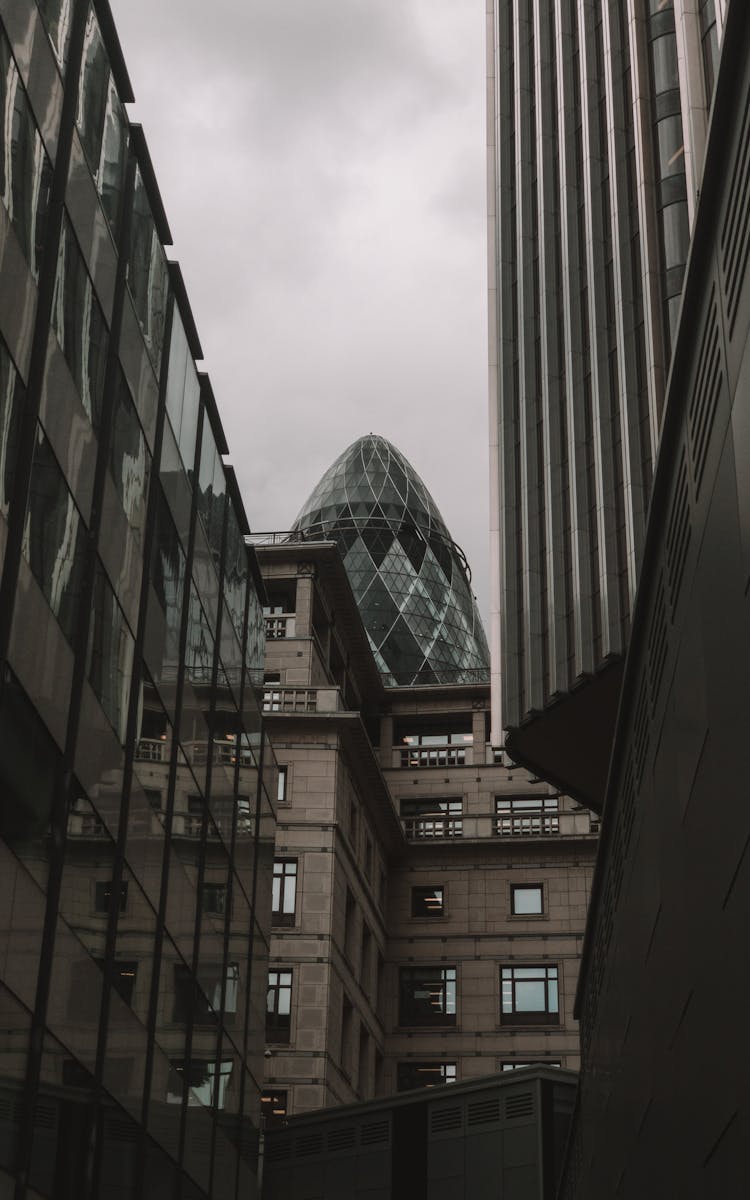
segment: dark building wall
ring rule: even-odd
[[[194,366],[202,354],[178,267],[164,257],[170,237],[142,132],[124,113],[132,95],[107,2],[1,0],[0,28],[0,663],[0,1193],[18,1197],[229,1197],[253,1194],[269,926],[275,783],[254,689],[262,677],[263,623],[258,569],[243,542],[247,526],[209,381]]]
[[[747,803],[748,668],[750,664],[750,421],[747,416],[750,379],[750,286],[746,269],[750,252],[750,14],[742,3],[729,8],[701,196],[665,412],[664,426],[594,884],[578,1001],[583,1059],[580,1101],[563,1194],[566,1200],[650,1195],[739,1196],[747,1189],[746,1145],[750,1118],[744,1068],[750,1049],[743,1001],[750,985],[745,930],[750,894],[750,812]]]

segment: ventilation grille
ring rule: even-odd
[[[21,1124],[23,1108],[23,1100],[19,1097],[15,1097],[7,1096],[0,1096],[0,1120],[14,1124]]]
[[[360,1132],[360,1145],[371,1145],[385,1143],[389,1142],[390,1132],[390,1123],[388,1119],[372,1122],[361,1125]]]
[[[430,1116],[430,1129],[432,1133],[441,1133],[462,1128],[462,1109],[458,1106],[453,1107],[437,1108],[432,1110]]]
[[[298,1136],[295,1143],[295,1154],[299,1158],[315,1156],[321,1153],[322,1149],[322,1134],[318,1132]]]
[[[727,302],[727,315],[731,337],[736,316],[750,248],[750,97],[745,109],[739,148],[729,192],[730,200],[721,236],[722,265]]]
[[[132,1122],[120,1120],[110,1117],[105,1120],[104,1129],[104,1133],[105,1139],[125,1143],[135,1143],[138,1139],[138,1127]]]
[[[55,1129],[57,1122],[57,1111],[56,1106],[38,1101],[34,1106],[34,1128]]]
[[[506,1120],[512,1120],[533,1115],[534,1111],[534,1096],[532,1092],[528,1092],[507,1097],[505,1101],[505,1116]]]
[[[666,559],[673,616],[676,611],[681,583],[690,540],[690,510],[686,461],[684,453],[677,475],[677,479],[666,534]]]
[[[696,496],[699,492],[704,470],[716,408],[723,380],[715,293],[712,291],[694,385],[688,412],[688,418]]]
[[[336,1152],[352,1148],[355,1144],[355,1126],[350,1126],[329,1131],[327,1135],[327,1149],[331,1152]]]
[[[498,1124],[500,1119],[500,1104],[499,1097],[472,1102],[467,1105],[467,1126],[482,1124]]]
[[[264,1154],[268,1162],[274,1162],[287,1161],[291,1156],[291,1140],[289,1136],[278,1136],[274,1135],[266,1139]]]
[[[667,656],[668,642],[668,632],[663,585],[660,581],[656,594],[648,641],[648,668],[651,692],[651,702],[652,712],[656,711],[657,704]]]

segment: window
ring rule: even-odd
[[[282,804],[287,803],[288,766],[279,766],[277,780],[277,794],[276,798],[278,804]]]
[[[281,689],[280,691],[281,678],[280,673],[276,672],[264,674],[263,700],[262,707],[264,712],[277,712],[281,710]]]
[[[110,910],[113,892],[113,881],[102,881],[95,884],[95,908],[97,912],[104,913],[108,913]],[[128,885],[127,881],[120,882],[120,898],[119,911],[122,912],[126,910],[127,905]]]
[[[345,993],[342,1000],[340,1063],[342,1071],[349,1079],[351,1077],[352,1061],[352,1038],[353,1016],[353,1007],[347,995]]]
[[[539,796],[527,797],[495,797],[496,815],[495,833],[500,836],[539,836],[557,834],[559,830],[559,802],[557,796]]]
[[[537,965],[537,966],[501,967],[501,1020],[503,1024],[524,1024],[559,1023],[558,979],[558,966]]]
[[[344,953],[347,959],[351,961],[356,904],[353,895],[347,887],[346,893],[345,912],[344,939]]]
[[[273,925],[291,926],[295,924],[296,893],[297,881],[297,859],[279,859],[274,861],[273,871],[272,912],[272,921]]]
[[[222,964],[200,964],[197,976],[184,964],[174,964],[174,1002],[173,1021],[186,1024],[192,1020],[195,1025],[214,1025],[222,1011],[222,990],[224,985],[224,1004],[223,1013],[227,1024],[231,1024],[233,1016],[237,1011],[239,979],[239,968],[237,963],[228,963],[224,980]]]
[[[442,886],[420,886],[411,887],[411,917],[440,917],[444,915],[444,890]]]
[[[187,1103],[189,1107],[198,1106],[209,1108],[215,1105],[220,1109],[224,1108],[226,1090],[230,1080],[233,1066],[233,1060],[214,1061],[193,1059],[189,1061],[183,1060],[170,1060],[170,1071],[166,1097],[167,1103],[177,1104],[182,1103],[184,1081],[186,1076],[189,1090]]]
[[[416,839],[458,837],[462,836],[462,799],[433,799],[402,801],[401,814],[404,821],[406,837]]]
[[[531,885],[511,885],[511,915],[538,915],[544,913],[543,902],[543,889],[541,884]]]
[[[266,1040],[270,1042],[288,1044],[290,1040],[291,1024],[291,1007],[292,971],[270,970],[268,977],[267,1005],[266,1014]]]
[[[201,911],[206,914],[224,915],[226,913],[227,891],[225,884],[208,883],[204,883],[202,888],[201,897]]]
[[[510,1061],[502,1062],[501,1069],[504,1072],[536,1066],[553,1067],[558,1068],[562,1066],[560,1061],[538,1060],[534,1061],[528,1061],[522,1062]]]
[[[115,961],[113,965],[112,986],[117,993],[128,1006],[132,1006],[132,999],[137,973],[137,962]]]
[[[264,1119],[266,1129],[285,1124],[288,1107],[288,1095],[287,1090],[265,1088],[261,1096],[261,1114]]]
[[[466,747],[473,745],[473,733],[467,732],[441,731],[434,732],[411,732],[400,735],[397,731],[396,738],[406,747],[401,750],[401,768],[463,766],[466,761]]]
[[[397,1064],[397,1090],[401,1092],[421,1088],[428,1088],[447,1083],[455,1082],[457,1077],[456,1062],[409,1062]]]
[[[452,967],[426,967],[402,968],[400,972],[400,1024],[424,1026],[439,1025],[456,1025],[456,969]]]

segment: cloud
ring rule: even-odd
[[[209,15],[201,0],[159,0],[157,22],[153,0],[113,0],[112,5],[137,100],[131,116],[143,122],[191,299],[231,451],[253,527],[282,528],[289,524],[323,471],[349,443],[371,429],[388,437],[410,459],[434,495],[454,536],[470,557],[480,600],[486,610],[487,510],[484,97],[484,5],[448,0],[214,0]]]

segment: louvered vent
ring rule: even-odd
[[[534,1111],[534,1096],[532,1092],[527,1092],[506,1097],[505,1102],[505,1116],[506,1120],[512,1120],[533,1115]]]
[[[730,337],[732,336],[750,248],[750,98],[747,99],[737,157],[729,191],[730,201],[722,230],[721,243],[722,264]]]
[[[57,1123],[57,1110],[54,1105],[38,1101],[34,1107],[34,1126],[37,1128],[54,1129]]]
[[[651,694],[652,713],[656,711],[660,688],[667,656],[668,642],[668,633],[663,585],[660,579],[655,598],[648,641],[648,664]]]
[[[649,747],[649,715],[647,699],[646,680],[642,681],[635,717],[633,737],[637,779],[640,783]]]
[[[264,1151],[267,1161],[272,1162],[287,1161],[291,1156],[291,1138],[288,1136],[278,1136],[275,1134],[267,1138]]]
[[[386,1119],[362,1124],[360,1128],[360,1145],[371,1145],[385,1143],[389,1142],[390,1132],[390,1122]]]
[[[16,1124],[20,1124],[22,1116],[23,1103],[20,1097],[13,1097],[8,1095],[0,1096],[0,1121]]]
[[[430,1118],[430,1129],[432,1133],[442,1133],[462,1128],[462,1109],[458,1106],[431,1109]]]
[[[673,617],[676,611],[682,577],[690,541],[690,510],[686,461],[684,452],[677,475],[675,490],[671,507],[666,536],[666,560]]]
[[[482,1124],[498,1124],[500,1119],[500,1103],[499,1096],[469,1103],[467,1107],[467,1126]]]
[[[132,1122],[120,1120],[110,1117],[105,1120],[104,1131],[106,1139],[124,1143],[135,1143],[138,1139],[138,1127]]]
[[[349,1126],[337,1129],[330,1130],[327,1135],[327,1149],[331,1152],[335,1152],[340,1151],[354,1147],[355,1143],[355,1126]]]
[[[296,1138],[295,1147],[295,1153],[297,1158],[316,1156],[321,1153],[323,1141],[321,1132],[314,1132],[300,1135]]]
[[[694,384],[688,410],[688,421],[696,496],[699,492],[704,470],[716,408],[723,381],[715,292],[712,292]]]

